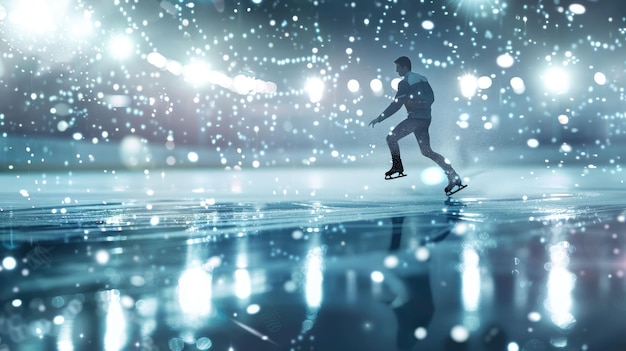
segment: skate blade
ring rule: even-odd
[[[404,177],[407,175],[404,173],[398,173],[397,175],[393,175],[385,176],[385,180],[390,180],[399,178]]]
[[[457,185],[457,188],[453,190],[446,192],[446,195],[449,196],[450,196],[460,191],[468,186],[467,184],[463,185],[464,184],[459,184],[461,185]]]

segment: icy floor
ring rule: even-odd
[[[621,350],[626,312],[625,280],[626,203],[622,173],[587,167],[531,169],[527,167],[494,169],[464,173],[469,187],[448,200],[442,191],[444,184],[427,185],[417,171],[407,169],[408,177],[387,182],[372,168],[344,169],[306,168],[232,171],[214,170],[139,171],[87,173],[9,174],[1,175],[0,232],[2,240],[0,343],[7,350],[308,350]]]

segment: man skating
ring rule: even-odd
[[[441,167],[445,173],[449,182],[444,191],[449,196],[468,186],[462,184],[461,178],[443,156],[433,151],[430,145],[429,127],[431,122],[431,106],[434,101],[434,93],[426,77],[411,71],[412,66],[409,57],[403,56],[394,61],[397,73],[404,78],[398,85],[398,89],[395,97],[391,104],[376,118],[368,124],[373,127],[395,113],[404,105],[408,113],[407,118],[398,124],[386,138],[392,156],[392,168],[385,173],[385,179],[392,179],[405,176],[404,170],[400,156],[399,140],[412,133],[415,135],[422,154],[431,159]]]

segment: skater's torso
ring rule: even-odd
[[[431,119],[431,106],[434,101],[434,93],[426,77],[414,72],[408,72],[398,86],[398,91],[396,95],[396,101],[403,101],[408,113],[408,118]]]

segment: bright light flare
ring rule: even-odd
[[[161,69],[165,69],[169,60],[166,57],[161,54],[157,52],[152,52],[147,55],[147,61],[154,66]]]
[[[123,59],[128,57],[132,54],[134,49],[134,45],[131,39],[124,35],[117,35],[110,39],[109,45],[109,49],[112,56],[117,59]]]
[[[22,0],[15,3],[15,7],[8,15],[10,21],[18,27],[29,32],[34,32],[39,34],[52,32],[57,30],[58,19],[66,17],[67,0],[52,1],[46,0]]]
[[[563,241],[550,247],[550,262],[551,266],[547,284],[547,298],[544,303],[547,310],[550,311],[553,323],[562,329],[568,329],[577,322],[575,318],[571,313],[572,303],[572,292],[575,286],[576,276],[568,270],[570,242]]]
[[[476,94],[478,87],[478,82],[477,78],[473,75],[469,74],[467,74],[459,78],[459,81],[462,95],[467,98],[471,98],[472,97]]]
[[[233,79],[233,83],[234,91],[242,95],[251,94],[256,91],[256,82],[254,78],[247,76],[243,74],[238,74]]]
[[[308,78],[305,85],[305,90],[309,96],[309,100],[313,103],[316,103],[321,101],[323,97],[325,86],[324,82],[319,78]]]
[[[209,83],[210,79],[211,71],[209,65],[203,62],[193,62],[189,64],[184,66],[182,71],[185,80],[194,86],[201,86]],[[161,57],[156,56],[151,58],[158,64],[162,64],[162,60]]]
[[[570,82],[569,76],[566,71],[561,68],[557,67],[552,67],[547,70],[544,74],[542,78],[544,84],[547,90],[558,95],[562,94],[567,92],[569,88]]]

